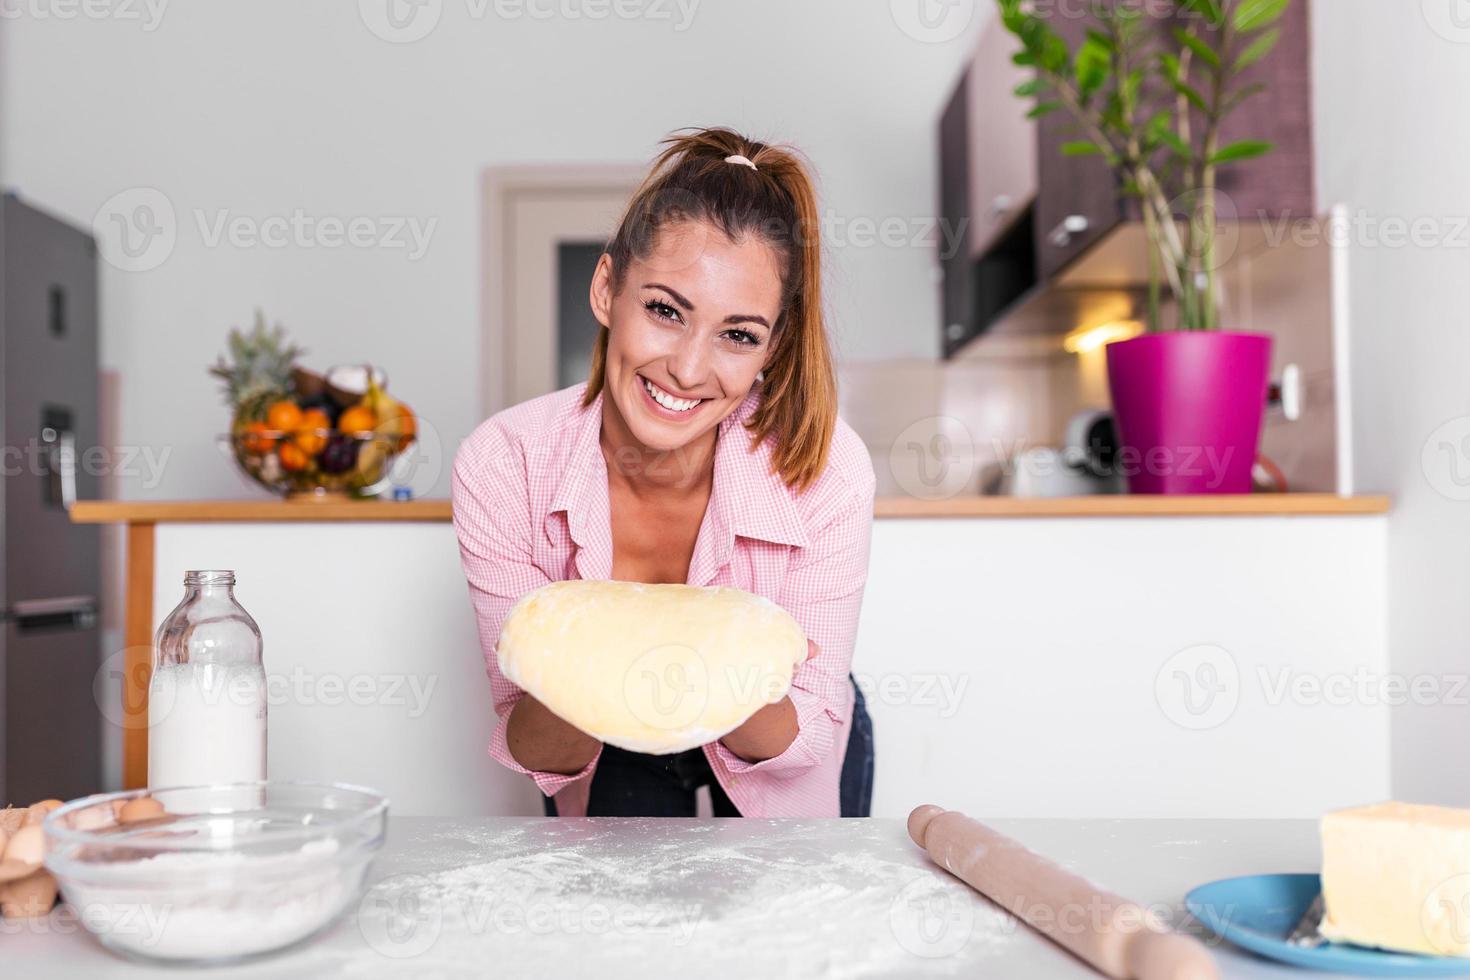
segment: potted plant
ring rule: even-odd
[[[1109,384],[1132,493],[1249,493],[1267,394],[1271,347],[1269,335],[1220,330],[1217,222],[1219,168],[1267,154],[1272,145],[1254,139],[1221,145],[1222,120],[1265,87],[1241,83],[1242,73],[1270,53],[1281,33],[1277,24],[1291,0],[1172,0],[1171,17],[1150,16],[1158,0],[1092,0],[1092,26],[1074,50],[1026,0],[998,0],[1003,25],[1022,43],[1014,62],[1035,68],[1035,78],[1016,88],[1018,97],[1037,100],[1032,117],[1065,110],[1077,122],[1079,139],[1062,145],[1064,155],[1102,155],[1118,177],[1121,192],[1138,199],[1150,247],[1146,334],[1107,346]],[[1163,284],[1172,296],[1176,329],[1164,331]]]

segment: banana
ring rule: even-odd
[[[370,410],[376,420],[373,437],[360,447],[356,469],[359,482],[364,485],[373,483],[382,478],[384,470],[390,456],[405,449],[414,439],[416,432],[416,420],[407,406],[388,395],[379,385],[370,367],[367,372],[369,380],[368,390],[359,403]]]

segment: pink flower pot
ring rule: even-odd
[[[1192,331],[1173,331],[1145,335],[1106,347],[1109,382],[1121,446],[1116,463],[1134,494],[1249,494],[1268,389],[1272,339],[1265,334]]]

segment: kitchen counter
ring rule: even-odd
[[[583,820],[394,818],[365,895],[346,919],[297,949],[220,973],[235,978],[558,976],[712,978],[988,976],[1019,980],[1099,976],[931,863],[896,820]],[[1262,980],[1306,975],[1250,956],[1212,938],[1183,911],[1182,898],[1191,887],[1214,879],[1253,873],[1315,870],[1319,865],[1315,822],[1305,820],[993,820],[992,825],[1100,885],[1152,908],[1166,921],[1209,942],[1225,979]],[[62,910],[45,919],[2,923],[7,974],[116,980],[157,975],[155,969],[109,955]]]
[[[875,518],[921,518],[1020,517],[1360,515],[1384,514],[1389,510],[1389,498],[1380,495],[1342,496],[1318,493],[1179,496],[1104,495],[1057,498],[1025,498],[986,496],[958,496],[935,500],[910,497],[883,497],[875,501]],[[450,521],[450,501],[441,498],[408,501],[305,500],[133,501],[80,501],[73,506],[70,517],[78,523],[261,522],[308,521]]]
[[[1227,512],[1259,498],[1097,498],[1073,501],[961,500],[904,504],[906,517],[876,520],[853,666],[876,729],[875,816],[899,817],[927,787],[951,786],[950,806],[1002,817],[1301,817],[1388,794],[1391,691],[1357,681],[1390,681],[1385,618],[1387,517],[1378,498],[1327,499],[1339,512]],[[262,627],[270,686],[269,768],[274,779],[339,779],[378,786],[396,801],[398,814],[533,816],[541,804],[529,781],[495,764],[486,753],[494,720],[477,630],[445,501],[290,503],[275,501],[76,504],[75,520],[128,520],[126,616],[111,631],[95,694],[112,726],[109,785],[146,783],[147,689],[153,631],[180,598],[186,568],[233,568],[240,601]],[[1208,512],[1103,513],[1130,504],[1218,509]],[[1260,767],[1260,758],[1313,758],[1312,779],[1290,766]],[[1109,766],[1073,749],[1102,739],[1112,746]],[[1322,506],[1319,498],[1262,496],[1258,505]]]

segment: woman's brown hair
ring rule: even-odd
[[[809,174],[794,148],[752,141],[726,128],[713,128],[672,135],[628,205],[606,249],[611,261],[614,294],[621,291],[631,261],[649,256],[661,227],[691,220],[711,222],[734,242],[754,233],[777,253],[782,273],[782,312],[773,332],[773,347],[760,389],[760,403],[747,424],[756,444],[769,437],[773,440],[773,468],[787,485],[801,492],[823,471],[837,417],[836,383],[822,308],[819,224],[815,194]],[[596,341],[583,406],[590,405],[604,389],[608,331],[602,330]],[[725,161],[730,155],[744,155],[756,168]]]

